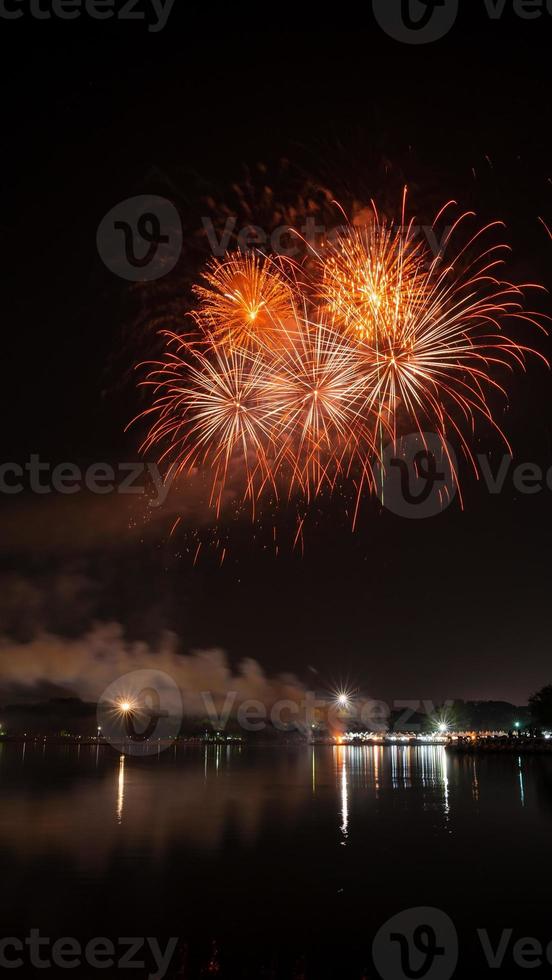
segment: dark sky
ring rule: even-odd
[[[428,216],[450,197],[482,217],[504,219],[514,249],[509,271],[516,281],[538,281],[550,288],[552,247],[538,216],[552,225],[552,178],[549,77],[552,18],[492,20],[463,10],[456,26],[438,43],[412,46],[392,41],[369,19],[354,33],[257,33],[214,32],[196,14],[181,22],[175,10],[164,31],[151,35],[143,23],[37,22],[29,16],[1,25],[3,171],[1,216],[4,286],[2,459],[25,464],[33,452],[54,464],[138,461],[139,432],[123,430],[142,405],[131,374],[134,363],[156,354],[155,316],[182,309],[201,254],[197,233],[205,197],[233,203],[232,185],[251,168],[257,190],[265,179],[286,196],[282,159],[289,161],[290,181],[311,179],[331,188],[340,201],[390,199],[408,182],[413,206]],[[154,643],[165,628],[178,632],[183,650],[222,647],[233,663],[254,656],[268,673],[291,670],[308,683],[324,685],[347,677],[367,695],[386,698],[504,698],[522,702],[537,687],[551,681],[550,530],[552,488],[535,495],[519,494],[508,478],[502,495],[492,495],[465,472],[463,512],[457,504],[429,520],[405,521],[368,500],[354,536],[339,501],[322,505],[309,522],[303,555],[284,546],[276,558],[260,532],[244,521],[232,530],[232,546],[223,565],[207,552],[194,568],[188,548],[195,512],[185,519],[190,531],[167,541],[173,511],[143,522],[143,501],[137,498],[40,495],[29,493],[0,498],[1,630],[14,650],[46,629],[61,637],[83,635],[94,622],[119,621],[130,638]],[[176,203],[184,224],[184,250],[176,269],[154,287],[131,287],[105,268],[95,246],[99,221],[116,203],[140,194],[160,194]],[[510,409],[501,415],[517,460],[551,467],[550,375],[536,363],[510,381]],[[499,453],[497,438],[483,428],[474,443],[478,453]],[[539,348],[549,355],[549,340],[541,338]]]

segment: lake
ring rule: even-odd
[[[118,947],[120,937],[156,937],[161,947],[172,937],[179,940],[165,976],[362,978],[377,975],[372,964],[372,944],[377,931],[398,912],[428,906],[450,917],[459,939],[459,967],[488,971],[480,929],[495,949],[505,928],[513,930],[502,963],[512,973],[514,942],[529,936],[545,947],[552,939],[551,869],[552,761],[549,757],[451,756],[441,747],[269,747],[181,744],[157,756],[120,758],[110,746],[49,746],[33,743],[0,745],[1,936],[26,938],[33,928],[52,941],[70,936],[83,945],[102,936]],[[83,963],[72,975],[105,977],[120,974]],[[147,949],[143,967],[127,968],[123,976],[145,977],[154,969]],[[28,960],[13,976],[34,975]],[[67,976],[67,968],[53,966],[47,976]],[[387,967],[375,952],[385,980]]]

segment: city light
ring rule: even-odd
[[[333,703],[337,709],[345,711],[351,709],[353,705],[353,700],[354,692],[350,689],[343,687],[341,687],[333,690]]]
[[[128,714],[134,710],[136,706],[135,703],[126,699],[122,699],[117,704],[118,710],[123,714]]]

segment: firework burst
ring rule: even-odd
[[[194,285],[194,292],[199,301],[199,306],[194,315],[197,323],[216,342],[231,347],[252,346],[260,335],[265,341],[278,330],[278,322],[294,315],[294,294],[292,286],[274,260],[253,253],[247,254],[236,252],[222,260],[214,259],[203,274],[206,285]]]
[[[474,432],[477,416],[482,417],[498,431],[508,447],[506,436],[494,418],[489,401],[492,391],[507,397],[507,391],[498,379],[501,369],[525,368],[527,356],[533,354],[545,360],[538,352],[515,341],[504,330],[508,323],[524,321],[543,330],[540,317],[524,309],[524,290],[537,288],[532,284],[516,286],[500,278],[507,245],[491,245],[469,260],[472,249],[497,225],[490,225],[473,235],[452,260],[445,262],[441,256],[433,257],[427,248],[418,249],[405,277],[400,274],[396,277],[395,298],[379,307],[373,331],[357,331],[366,360],[365,397],[360,413],[365,417],[376,415],[378,425],[395,442],[399,425],[404,423],[420,432],[428,426],[444,440],[450,435],[459,439],[467,457],[472,458],[469,441],[464,432]],[[463,215],[446,236],[445,248],[458,229],[470,215]],[[364,314],[352,308],[349,317],[359,323]]]
[[[280,346],[260,349],[271,366],[266,378],[265,402],[268,416],[271,422],[274,442],[279,448],[276,463],[284,473],[289,494],[297,485],[307,500],[311,500],[325,487],[334,488],[338,479],[347,475],[353,467],[364,469],[373,447],[369,440],[369,427],[358,411],[359,394],[364,390],[365,361],[363,351],[349,342],[322,313],[318,320],[297,317],[290,323],[280,325],[281,341]]]
[[[350,333],[358,339],[377,343],[380,334],[385,333],[397,312],[416,301],[421,304],[424,298],[424,278],[421,274],[424,257],[422,242],[414,240],[412,227],[395,229],[386,219],[381,220],[374,209],[373,220],[365,228],[352,226],[338,232],[332,240],[323,247],[317,258],[319,283],[319,297],[322,307],[333,316],[344,332]]]
[[[384,444],[407,432],[436,431],[445,446],[449,438],[459,441],[467,458],[472,458],[471,445],[478,418],[493,426],[508,443],[492,412],[493,393],[505,394],[504,369],[524,368],[529,354],[543,356],[511,338],[507,328],[516,321],[543,329],[542,317],[525,310],[525,291],[533,286],[514,286],[501,277],[507,246],[483,243],[498,223],[465,237],[465,244],[448,259],[451,243],[474,215],[463,215],[447,230],[439,256],[433,255],[404,217],[398,229],[376,213],[367,228],[345,227],[316,254],[309,283],[300,285],[294,269],[287,276],[277,262],[259,255],[230,254],[226,260],[212,262],[203,276],[207,285],[196,286],[198,338],[165,332],[166,352],[143,383],[154,393],[152,403],[143,415],[152,421],[142,449],[159,448],[168,479],[204,467],[212,474],[211,502],[219,515],[228,485],[254,508],[267,490],[275,500],[297,494],[309,505],[324,491],[351,481],[357,493],[356,514],[363,490],[373,486],[372,466],[383,457]]]
[[[254,501],[270,476],[270,447],[274,444],[266,407],[267,365],[259,354],[252,354],[244,348],[228,348],[208,339],[202,345],[167,331],[166,336],[167,347],[164,360],[154,364],[144,384],[154,390],[153,404],[146,414],[155,416],[142,448],[143,452],[158,446],[164,447],[159,463],[166,466],[166,479],[170,481],[199,467],[207,467],[212,473],[211,501],[219,513],[231,463],[240,461],[246,474],[244,494]]]

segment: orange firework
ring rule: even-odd
[[[367,419],[358,413],[359,394],[364,390],[365,359],[356,342],[351,344],[323,314],[315,322],[298,316],[287,326],[281,324],[281,343],[276,347],[260,349],[270,366],[265,376],[265,402],[272,429],[274,443],[278,448],[276,463],[285,473],[289,493],[296,484],[309,501],[326,485],[333,488],[339,477],[345,476],[353,464],[363,470],[374,449],[369,437]]]
[[[235,252],[223,260],[214,259],[202,275],[207,284],[194,286],[194,292],[201,302],[195,314],[196,322],[217,342],[229,346],[251,346],[260,336],[266,341],[277,329],[278,322],[292,316],[294,312],[293,287],[273,260],[257,254]]]
[[[310,322],[296,315],[292,321],[278,324],[282,342],[277,347],[261,341],[256,350],[223,346],[208,338],[202,345],[165,331],[167,345],[164,360],[155,363],[143,384],[154,389],[153,405],[138,418],[155,417],[142,447],[143,452],[158,446],[164,447],[158,463],[167,467],[166,480],[171,480],[200,466],[210,469],[212,482],[211,500],[219,513],[230,479],[241,488],[238,492],[254,504],[266,487],[277,496],[282,485],[289,495],[296,487],[309,500],[325,485],[333,487],[355,459],[362,469],[370,456],[369,429],[357,411],[358,396],[363,390],[364,354],[356,344],[346,343],[330,324]]]
[[[212,488],[211,501],[220,510],[231,464],[238,461],[245,476],[244,494],[254,501],[260,489],[270,476],[269,451],[272,442],[271,427],[265,404],[266,365],[259,355],[252,355],[244,349],[228,349],[211,339],[204,345],[200,345],[166,331],[167,348],[164,361],[154,364],[144,384],[154,388],[153,406],[145,413],[156,416],[142,447],[143,451],[159,445],[165,446],[159,462],[167,465],[167,481],[201,466],[207,467],[212,472]]]
[[[453,238],[472,214],[459,217],[445,236],[440,256],[433,256],[425,243],[413,239],[411,225],[404,218],[399,230],[377,216],[367,229],[346,228],[315,257],[315,281],[301,288],[293,275],[288,281],[279,267],[268,259],[237,254],[211,264],[204,277],[209,286],[194,287],[201,304],[194,317],[204,333],[201,341],[166,332],[166,352],[143,383],[153,388],[153,404],[144,414],[154,419],[142,449],[160,448],[168,479],[201,466],[211,471],[211,500],[219,514],[226,489],[251,502],[253,511],[265,491],[276,498],[298,494],[310,503],[322,492],[350,480],[356,488],[358,506],[363,488],[373,486],[372,464],[383,456],[384,441],[395,441],[400,433],[434,431],[445,442],[450,436],[461,443],[466,457],[471,458],[470,438],[479,417],[491,425],[508,441],[493,416],[491,393],[506,394],[500,371],[522,366],[532,350],[505,334],[505,326],[517,320],[543,329],[541,316],[525,311],[524,291],[532,286],[515,286],[499,277],[506,245],[479,246],[482,237],[498,225],[490,225],[474,234],[452,259],[444,259]]]
[[[451,261],[444,263],[441,257],[432,257],[427,249],[420,251],[411,275],[401,283],[400,301],[386,305],[380,312],[377,329],[366,333],[361,343],[366,359],[365,394],[360,412],[364,416],[375,414],[381,427],[395,440],[399,421],[419,431],[429,427],[443,438],[450,434],[460,439],[467,456],[471,458],[469,443],[463,433],[462,422],[474,429],[476,416],[484,417],[500,434],[508,446],[506,437],[494,419],[487,398],[492,390],[508,395],[496,376],[497,368],[524,367],[527,354],[536,354],[547,364],[542,355],[508,337],[502,330],[507,322],[524,320],[542,329],[541,318],[524,310],[524,289],[537,288],[531,284],[517,286],[498,278],[499,267],[504,264],[505,245],[490,246],[470,261],[468,257],[474,244],[497,223],[478,231]],[[445,249],[458,228],[469,215],[463,215],[446,235]]]
[[[373,220],[369,225],[361,228],[352,226],[340,231],[325,244],[317,258],[320,277],[319,297],[323,307],[330,313],[345,332],[350,332],[359,339],[377,340],[394,318],[397,310],[416,299],[419,303],[423,302],[423,278],[421,274],[424,257],[423,243],[414,239],[412,223],[406,227],[402,224],[398,229],[380,217],[374,207]],[[413,291],[411,287],[415,281],[417,288]]]

